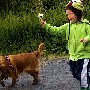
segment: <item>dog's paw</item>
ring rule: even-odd
[[[5,86],[5,85],[4,81],[0,81],[0,83],[4,88]]]
[[[32,86],[33,85],[37,85],[40,80],[33,80]]]
[[[11,90],[11,87],[7,86],[6,85],[5,90]]]

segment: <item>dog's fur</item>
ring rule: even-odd
[[[9,62],[7,64],[7,60],[5,59],[8,59],[4,56],[0,56],[0,72],[1,74],[0,79],[1,81],[0,82],[2,86],[4,86],[3,79],[10,77],[12,78],[12,85],[11,86],[15,85],[16,83],[16,79],[18,78],[18,74],[19,75],[23,72],[25,72],[31,75],[31,77],[32,75],[34,79],[32,84],[35,85],[33,84],[37,84],[38,80],[38,77],[40,69],[40,60],[39,59],[42,54],[43,54],[45,47],[44,43],[41,43],[38,48],[38,50],[30,53],[23,53],[15,55],[8,55]]]

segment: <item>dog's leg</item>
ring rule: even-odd
[[[12,84],[7,86],[9,87],[7,88],[9,88],[13,87],[16,83],[16,79],[18,79],[14,76],[12,76]]]
[[[15,70],[12,69],[14,68],[10,68],[9,70],[10,76],[12,79],[12,84],[7,87],[11,87],[15,85],[16,83],[16,81],[18,77],[18,75]]]
[[[5,76],[3,72],[0,77],[0,83],[4,88],[5,86],[5,84],[3,80],[5,79]]]
[[[4,88],[5,86],[3,79],[2,81],[1,79],[0,83]]]
[[[16,83],[16,81],[18,77],[18,75],[16,73],[12,75],[12,85],[10,86],[14,86]]]
[[[12,85],[13,87],[16,83],[16,81],[17,77],[12,77]]]
[[[31,72],[31,77],[32,75],[34,79],[32,85],[36,85],[38,82],[39,81],[38,76],[38,72],[33,72],[32,74]]]
[[[38,78],[39,72],[34,70],[32,70],[28,68],[23,71],[31,75],[32,76],[33,76],[34,80],[33,78],[33,82],[32,85],[36,85],[38,83],[39,79]]]

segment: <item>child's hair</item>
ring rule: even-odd
[[[68,5],[67,3],[66,10],[70,10],[77,16],[77,20],[80,21],[83,15],[83,11],[78,9],[74,7],[73,8],[73,4],[72,6],[73,2],[70,2]]]

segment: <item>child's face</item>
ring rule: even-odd
[[[71,22],[76,22],[77,20],[77,18],[75,14],[70,10],[66,10],[66,14],[68,18],[70,21]]]

